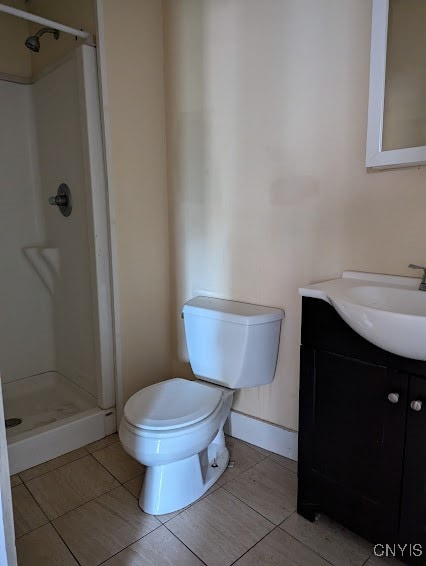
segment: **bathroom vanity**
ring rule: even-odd
[[[426,361],[419,361],[393,354],[373,344],[352,329],[338,313],[332,300],[323,300],[314,293],[302,289],[302,323],[300,385],[298,513],[313,522],[316,512],[324,512],[345,526],[374,543],[389,544],[402,543],[423,545],[423,557],[419,563],[426,563]]]

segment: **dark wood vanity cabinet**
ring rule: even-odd
[[[412,543],[422,542],[426,560],[426,378],[405,376],[409,379],[409,391],[408,396],[411,404],[414,400],[424,401],[421,410],[415,411],[410,408],[407,412],[404,459],[404,469],[400,516],[400,536],[402,540]]]
[[[322,511],[374,543],[387,544],[407,543],[423,545],[424,558],[417,559],[418,563],[426,563],[426,362],[419,362],[392,355],[369,343],[353,331],[326,301],[304,297],[302,308],[302,333],[299,412],[299,464],[298,513],[313,521],[316,512]],[[411,406],[412,401],[421,401],[414,405],[415,411]]]

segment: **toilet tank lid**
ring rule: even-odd
[[[230,322],[247,325],[261,324],[280,320],[284,318],[285,314],[283,310],[279,308],[270,307],[204,296],[197,296],[187,302],[183,308],[183,314],[203,317],[217,319]]]

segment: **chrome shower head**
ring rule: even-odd
[[[40,48],[40,38],[43,34],[48,33],[53,33],[55,40],[59,39],[60,34],[59,30],[54,29],[45,27],[40,29],[36,34],[27,38],[25,42],[25,46],[29,49],[34,52],[39,52]]]

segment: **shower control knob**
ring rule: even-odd
[[[66,196],[58,195],[57,196],[53,196],[48,199],[49,204],[59,206],[66,206],[68,200]]]
[[[49,205],[58,206],[58,207],[62,215],[66,216],[66,217],[70,215],[72,210],[72,197],[71,192],[68,186],[63,182],[58,188],[57,194],[48,198]]]
[[[422,401],[420,400],[413,400],[410,404],[411,409],[417,412],[421,411],[422,407]]]

